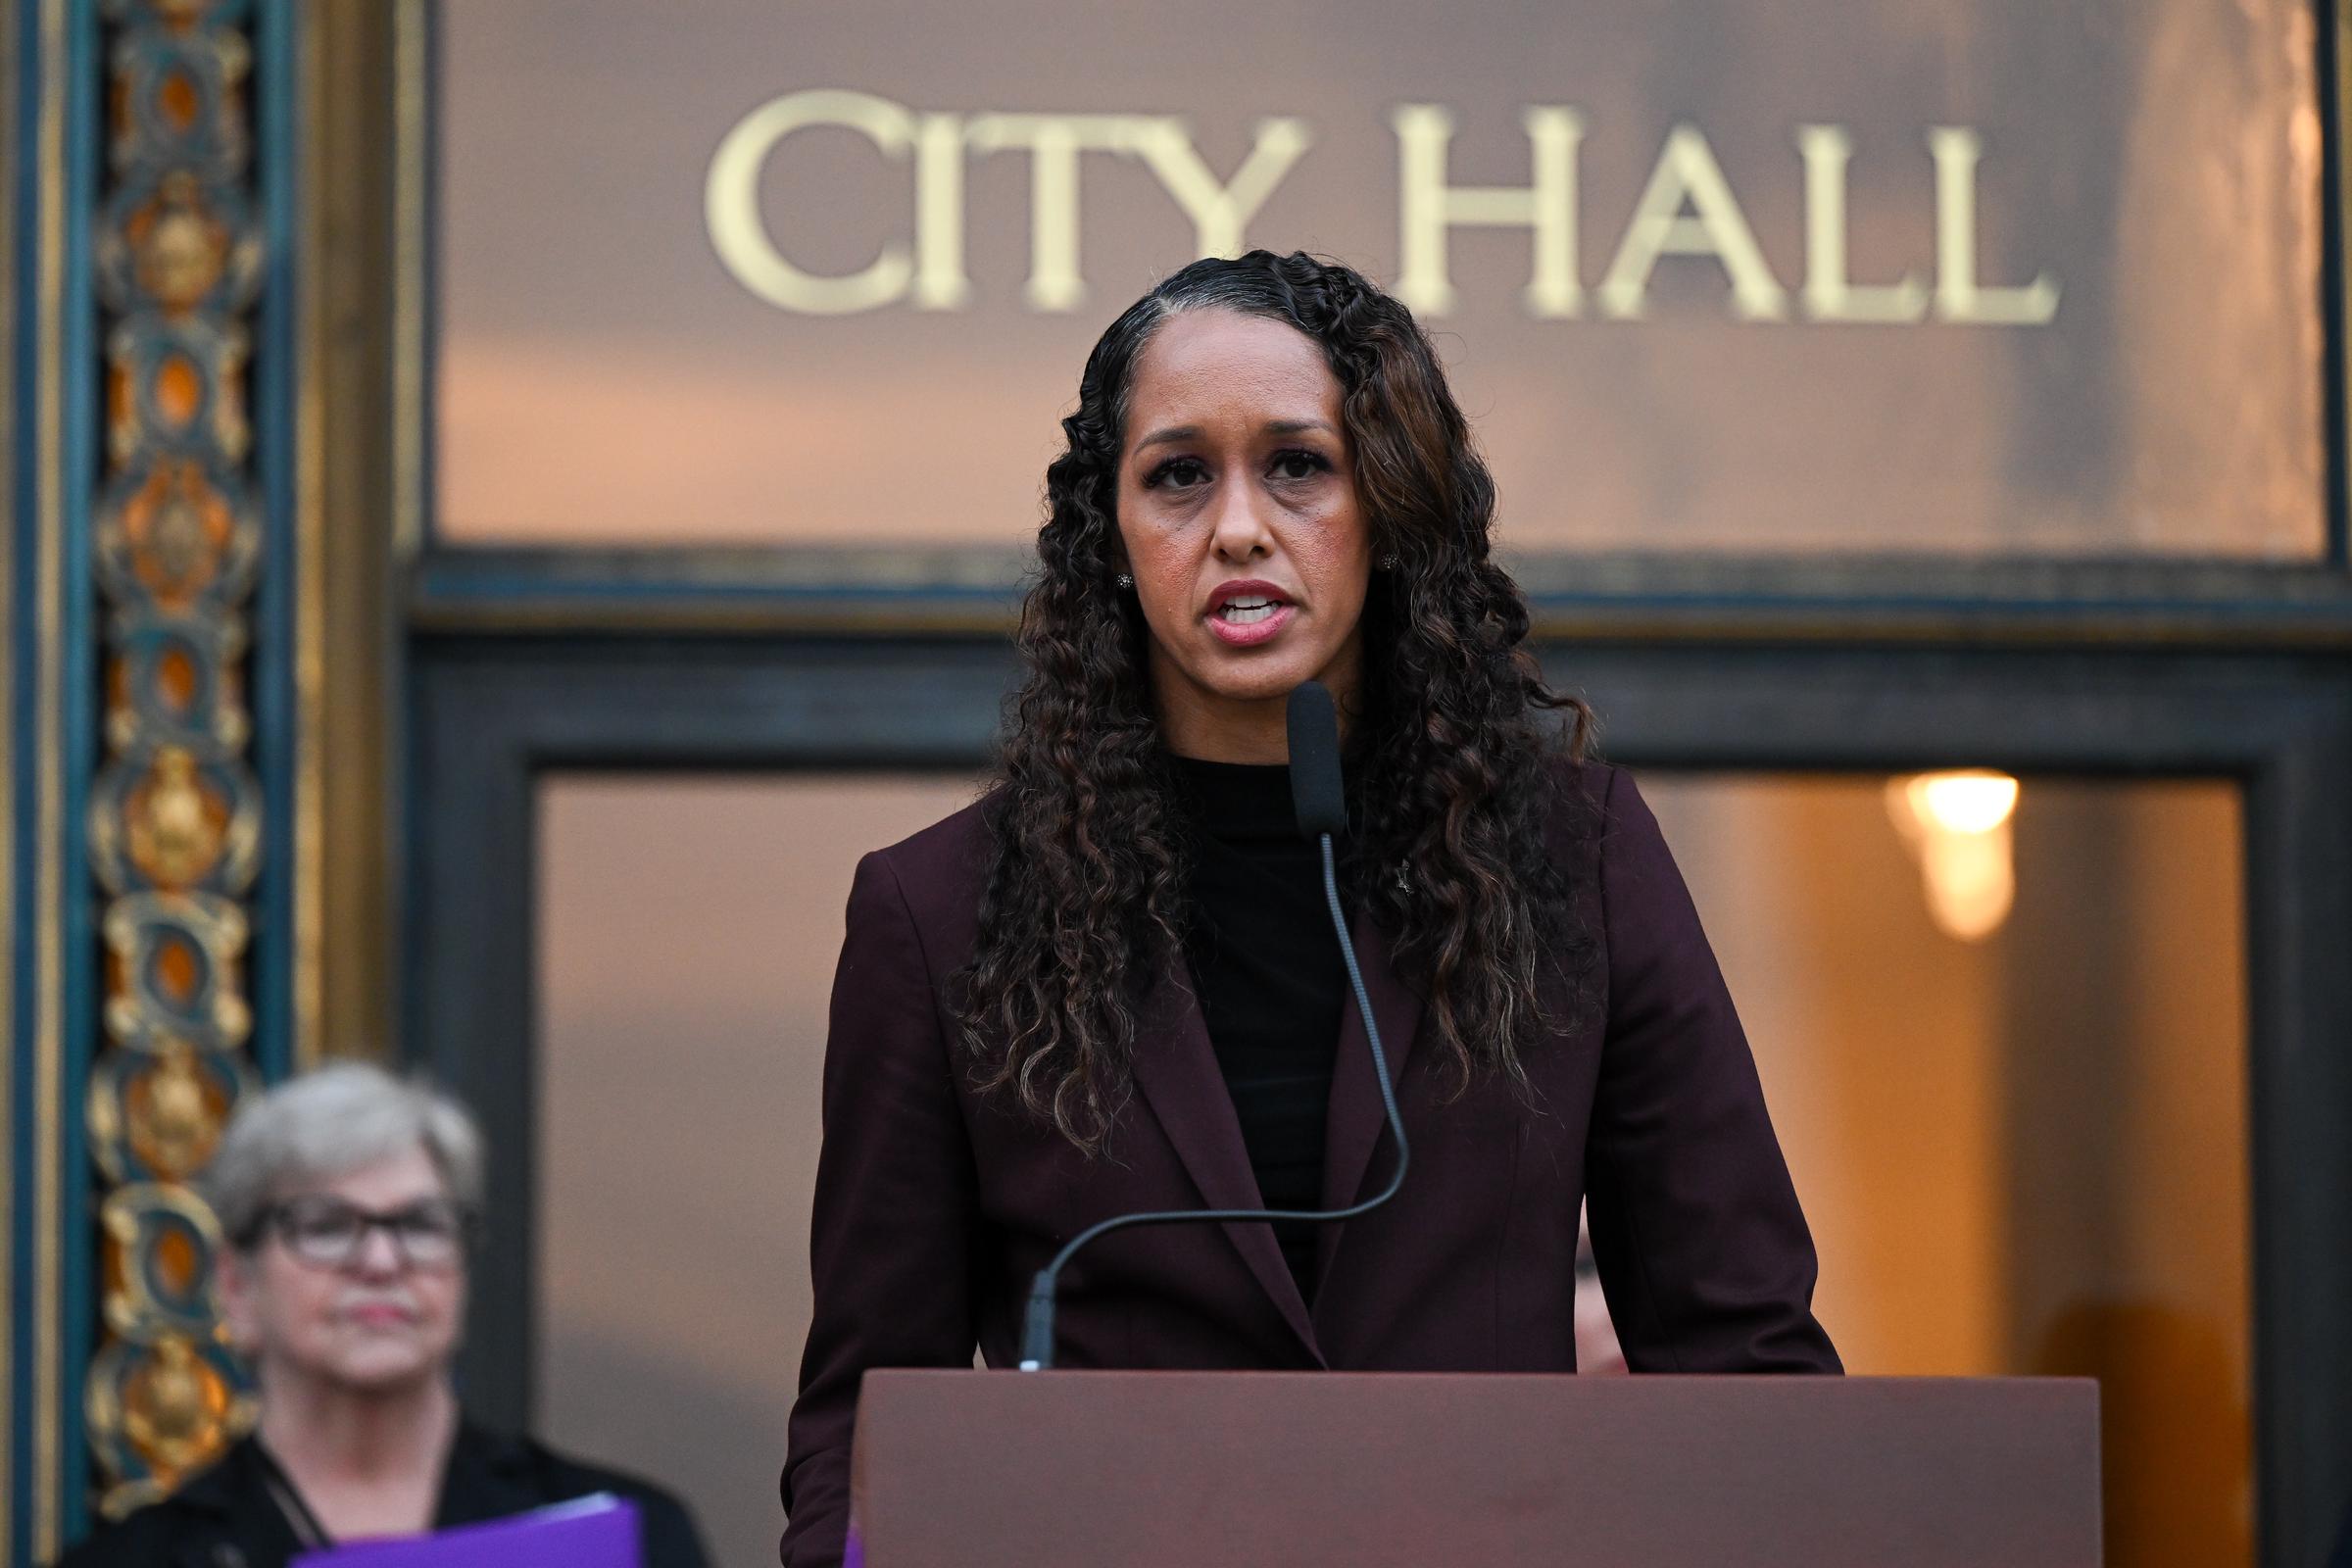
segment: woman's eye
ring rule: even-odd
[[[1300,450],[1292,450],[1277,454],[1273,464],[1273,470],[1278,476],[1294,481],[1306,479],[1324,470],[1327,465],[1318,454]]]
[[[1191,487],[1205,479],[1205,469],[1199,460],[1190,457],[1169,459],[1152,469],[1144,481],[1147,489],[1170,485],[1180,488]]]
[[[358,1234],[360,1223],[356,1212],[345,1210],[331,1210],[323,1212],[296,1216],[291,1224],[297,1240],[320,1244],[348,1242]]]

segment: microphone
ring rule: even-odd
[[[1368,997],[1339,895],[1333,839],[1346,826],[1346,802],[1336,711],[1331,695],[1320,682],[1309,681],[1293,690],[1286,710],[1294,808],[1300,835],[1319,843],[1326,904],[1366,1038],[1396,1156],[1389,1181],[1378,1194],[1359,1203],[1333,1210],[1194,1209],[1134,1212],[1102,1220],[1074,1236],[1035,1277],[1024,1319],[1021,1371],[1050,1370],[1054,1361],[1055,1302],[1059,1273],[1075,1254],[1102,1235],[1128,1227],[1176,1223],[1288,1222],[1332,1223],[1358,1217],[1384,1205],[1400,1188],[1409,1162],[1407,1142],[1376,1018]]]
[[[1292,790],[1296,819],[1301,836],[1327,844],[1332,836],[1346,830],[1346,805],[1336,711],[1331,694],[1320,682],[1308,681],[1295,689],[1287,702],[1286,714]]]

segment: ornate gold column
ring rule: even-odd
[[[105,175],[92,240],[105,373],[104,477],[93,515],[93,570],[102,595],[104,760],[91,784],[87,822],[89,860],[103,896],[102,1041],[87,1083],[89,1148],[102,1179],[101,1342],[86,1375],[85,1415],[104,1510],[115,1514],[159,1494],[226,1446],[247,1413],[238,1372],[217,1333],[210,1288],[221,1239],[212,1212],[189,1184],[211,1154],[236,1099],[254,1082],[246,958],[265,822],[247,698],[252,603],[264,556],[266,505],[249,411],[254,314],[264,275],[265,230],[255,162],[251,81],[255,41],[241,5],[194,0],[109,0]]]

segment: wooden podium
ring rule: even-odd
[[[853,1465],[854,1559],[868,1568],[1454,1568],[1554,1564],[1583,1568],[2100,1568],[2097,1386],[2085,1380],[1617,1377],[1490,1375],[876,1371],[863,1380]]]

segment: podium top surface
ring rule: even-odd
[[[1647,1568],[1724,1562],[1747,1568],[2099,1568],[2097,1387],[2086,1380],[1140,1372],[983,1372],[873,1371],[861,1392],[852,1492],[867,1568],[1068,1564],[1393,1565],[1486,1562]]]

